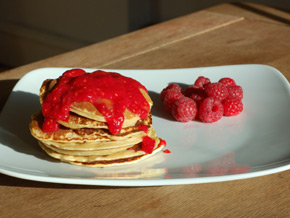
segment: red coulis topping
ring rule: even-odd
[[[105,118],[109,129],[112,134],[116,134],[120,132],[124,121],[124,112],[126,108],[143,119],[147,117],[151,107],[139,89],[147,90],[144,86],[137,81],[131,78],[123,76],[117,73],[110,72],[106,72],[99,70],[91,73],[87,73],[81,69],[73,69],[67,71],[60,77],[58,82],[54,89],[48,94],[42,105],[42,111],[45,118],[42,128],[44,132],[55,132],[58,128],[57,120],[67,121],[69,117],[69,112],[73,103],[82,102],[91,102],[96,108]]]
[[[148,133],[148,126],[146,125],[140,125],[139,124],[138,129],[142,130],[146,133]]]
[[[150,154],[153,152],[155,145],[155,140],[151,138],[148,136],[144,136],[142,139],[142,146],[141,148],[145,153]]]
[[[168,149],[164,150],[163,152],[168,154],[172,152]]]

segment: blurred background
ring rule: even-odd
[[[231,1],[219,0],[106,0],[51,0],[47,1],[35,0],[0,0],[0,70],[19,66],[95,43],[130,32],[161,22],[219,4]],[[290,0],[253,0],[249,2],[267,5],[273,7],[286,11],[290,11]]]

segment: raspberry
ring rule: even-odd
[[[170,84],[165,88],[163,89],[160,95],[160,98],[163,102],[165,97],[165,96],[169,90],[175,90],[181,92],[181,87],[177,84],[172,83],[174,84]]]
[[[210,83],[210,84],[206,86],[205,91],[206,94],[210,97],[214,97],[220,100],[221,101],[222,101],[227,98],[228,94],[228,92],[227,88],[224,84],[216,82],[214,83]]]
[[[227,86],[228,91],[228,95],[227,99],[231,99],[234,100],[232,99],[242,100],[243,96],[243,90],[241,86],[233,85],[229,86]]]
[[[201,89],[204,89],[206,85],[210,84],[210,79],[207,78],[203,76],[199,76],[195,82],[194,85],[195,86]]]
[[[183,94],[179,91],[172,89],[173,90],[168,90],[166,94],[164,99],[164,103],[165,109],[169,112],[173,111],[172,110],[173,103],[181,97],[183,97]]]
[[[237,100],[233,99],[235,100],[226,99],[226,101],[225,99],[223,103],[224,109],[224,115],[227,116],[234,116],[240,114],[243,110],[243,104],[241,100]]]
[[[183,93],[186,97],[189,97],[195,101],[197,105],[199,105],[203,99],[207,97],[207,96],[204,91],[205,90],[202,90],[196,86],[189,86],[191,87],[186,88]]]
[[[196,92],[198,93],[194,93],[189,97],[194,100],[198,106],[200,105],[203,100],[207,97],[205,93],[206,92],[199,92],[201,93]]]
[[[200,89],[196,86],[190,86],[188,87],[183,91],[183,95],[187,97],[191,97],[189,96],[197,91],[200,91]]]
[[[221,78],[219,81],[219,83],[221,83],[225,85],[225,86],[229,86],[236,85],[236,83],[232,78],[226,77],[225,78]]]
[[[216,98],[212,97],[206,97],[201,103],[199,109],[199,117],[202,122],[209,123],[215,122],[219,120],[223,115],[224,111],[223,106],[220,100]]]
[[[180,98],[174,102],[172,109],[172,114],[176,120],[182,122],[186,122],[190,121],[194,119],[197,113],[197,106],[195,102],[195,101],[190,98],[186,97],[182,97]]]

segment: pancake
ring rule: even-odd
[[[47,144],[54,146],[58,148],[69,150],[77,150],[75,151],[82,150],[96,150],[111,149],[119,147],[132,146],[137,143],[142,142],[142,137],[136,138],[138,137],[130,137],[125,140],[113,141],[112,140],[102,141],[97,142],[95,141],[88,142],[84,141],[83,143],[79,142],[62,142],[50,140],[39,140]]]
[[[150,111],[153,103],[145,87],[133,79],[120,75],[120,74],[101,71],[96,71],[92,73],[86,73],[80,69],[75,69],[64,72],[62,76],[57,79],[48,79],[43,82],[40,89],[40,101],[43,111],[33,114],[29,126],[32,136],[36,138],[40,147],[50,156],[61,161],[75,165],[94,167],[103,167],[121,165],[134,163],[140,160],[153,155],[162,149],[166,145],[165,141],[158,137],[152,125],[152,117]],[[98,109],[103,112],[101,114]]]
[[[95,167],[103,167],[107,166],[120,165],[136,162],[141,160],[156,153],[161,150],[164,146],[164,144],[160,143],[160,139],[156,138],[155,146],[154,151],[150,155],[141,150],[127,149],[123,151],[118,152],[107,155],[100,155],[80,156],[60,153],[56,151],[51,149],[43,144],[43,143],[39,141],[39,144],[42,149],[50,156],[56,159],[76,165],[79,165]],[[138,146],[142,146],[140,144],[139,142]]]
[[[90,128],[72,129],[61,126],[59,129],[54,132],[44,132],[41,127],[43,122],[43,118],[42,114],[38,114],[33,117],[30,123],[30,129],[33,136],[39,140],[49,140],[61,142],[81,142],[85,141],[89,142],[90,141],[99,142],[113,140],[123,140],[132,136],[141,137],[145,136],[147,134],[143,130],[138,127],[131,127],[123,128],[119,134],[112,135],[107,129],[96,129]]]
[[[39,140],[46,144],[53,146],[60,149],[66,150],[85,151],[102,150],[126,147],[128,146],[132,147],[134,145],[139,143],[143,141],[143,136],[141,137],[130,137],[125,140],[120,140],[116,141],[110,140],[98,142],[94,141],[88,142],[85,141],[81,142],[62,142],[50,140]],[[152,127],[148,132],[148,136],[154,138],[152,137],[156,137],[156,135],[155,131]]]
[[[99,128],[108,129],[108,126],[106,122],[102,122],[90,119],[79,115],[74,113],[70,113],[70,115],[68,121],[63,121],[59,120],[58,123],[65,127],[73,129],[88,128]],[[123,123],[123,128],[126,128],[131,126],[150,125],[152,124],[152,118],[150,113],[146,119],[140,119],[135,122],[136,123],[131,123],[128,125]],[[122,134],[122,129],[121,132]]]
[[[132,146],[141,142],[142,142],[144,135],[139,137],[133,136],[129,137],[124,140],[117,140],[97,141],[92,141],[86,142],[88,141],[76,142],[69,142],[71,141],[66,142],[62,142],[55,140],[39,140],[46,144],[51,145],[60,149],[69,150],[74,150],[78,151],[83,150],[81,151],[87,150],[85,151],[96,150],[112,149],[115,148],[120,147]],[[147,136],[154,138],[156,135],[155,130],[151,127],[148,131]]]
[[[100,113],[92,103],[88,102],[77,102],[72,104],[71,108],[71,112],[73,112],[83,117],[87,118],[101,122],[106,122],[106,120],[104,116]],[[58,81],[56,79],[52,80],[53,79],[48,79],[43,82],[43,83],[40,89],[40,100],[41,104],[42,104],[47,96],[53,89],[56,86]],[[124,122],[122,127],[125,127],[132,126],[141,118],[127,109],[126,109],[124,113]],[[150,108],[152,107],[153,103],[150,97],[146,91],[142,89],[140,89],[140,91],[150,106]],[[106,99],[103,101],[107,103],[105,104],[110,104],[110,102]]]
[[[48,148],[55,151],[55,152],[70,155],[82,156],[99,155],[107,155],[118,152],[126,150],[132,147],[134,144],[129,145],[125,146],[119,146],[115,148],[104,149],[92,150],[76,150],[60,149],[60,148],[53,145],[46,144],[44,141],[39,141],[39,143],[41,143]]]

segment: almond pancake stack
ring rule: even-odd
[[[73,82],[78,76],[86,79],[90,79],[90,74],[95,75],[99,80],[99,74],[105,75],[105,77],[110,77],[111,73],[100,71],[90,73],[86,73],[79,69],[74,69],[64,73],[59,79],[49,79],[44,81],[40,89],[40,102],[42,106],[42,111],[32,115],[32,119],[30,123],[30,130],[32,135],[37,139],[40,146],[46,153],[52,157],[71,164],[95,167],[103,167],[133,163],[159,152],[165,145],[165,141],[156,136],[155,130],[152,126],[152,119],[150,111],[153,104],[146,89],[142,86],[135,90],[129,90],[128,94],[132,91],[136,93],[139,92],[145,100],[148,105],[148,112],[146,116],[141,117],[128,107],[124,108],[121,118],[117,117],[113,122],[110,121],[111,117],[98,109],[102,107],[113,110],[115,104],[119,104],[118,100],[120,98],[103,97],[97,94],[95,95],[90,94],[97,87],[104,89],[107,87],[114,86],[115,77],[119,80],[124,78],[116,73],[112,74],[113,79],[109,78],[111,84],[107,84],[107,78],[104,86],[100,82],[93,84],[94,88],[89,91],[86,95],[95,97],[94,101],[71,101],[71,104],[64,109],[68,115],[65,119],[57,119],[47,115],[45,105],[52,97],[57,103],[55,107],[49,110],[58,111],[58,104],[65,105],[66,99],[69,91],[69,96],[84,93],[83,88],[86,87],[87,83],[80,84],[81,88],[77,89]],[[119,88],[112,88],[112,90],[107,92],[116,96],[127,92],[127,87],[124,87],[124,92],[119,91]],[[57,128],[52,131],[48,131],[43,127],[55,121]],[[120,125],[119,131],[114,131],[114,125]],[[66,79],[70,82],[65,82],[66,86],[59,85]],[[58,92],[63,94],[58,96],[54,94]],[[121,98],[131,98],[125,95]],[[93,83],[88,83],[91,87]],[[100,81],[95,79],[91,81]],[[65,93],[63,90],[65,86]],[[121,122],[116,121],[121,120]]]

